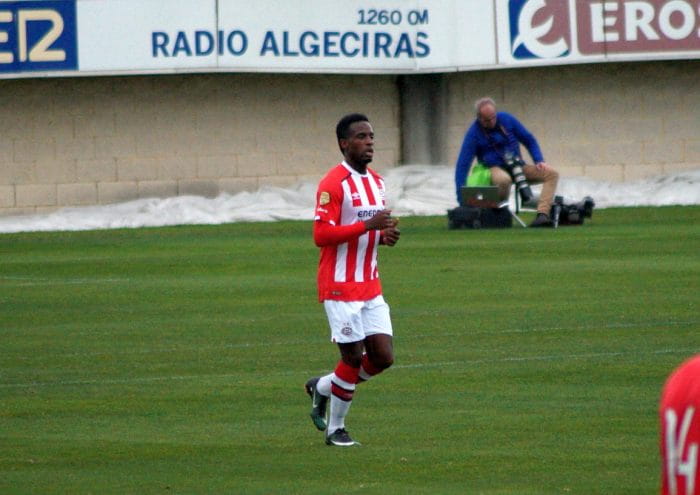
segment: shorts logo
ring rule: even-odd
[[[348,324],[341,329],[341,334],[345,336],[348,336],[352,335],[352,329]]]
[[[565,56],[569,54],[571,45],[569,2],[561,0],[509,0],[510,35],[512,56],[517,59],[556,58]]]
[[[322,206],[327,204],[330,203],[330,194],[327,192],[321,192],[319,199],[319,204]]]

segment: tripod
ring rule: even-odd
[[[517,188],[514,184],[514,189],[513,194],[515,206],[515,212],[509,209],[512,216],[523,228],[526,228],[527,226],[523,220],[518,216],[520,212],[520,197]],[[502,204],[507,205],[507,201]]]

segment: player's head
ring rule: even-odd
[[[365,165],[371,161],[373,156],[374,134],[372,127],[367,116],[357,113],[347,115],[340,119],[336,127],[336,134],[340,151],[349,163],[354,164]]]
[[[662,495],[690,494],[689,486],[700,487],[700,471],[697,465],[700,440],[700,354],[683,362],[670,376],[662,391],[660,410],[662,473]]]
[[[357,122],[370,122],[366,115],[358,113],[352,113],[347,115],[346,115],[340,119],[336,126],[336,135],[339,143],[341,139],[346,139],[349,137],[350,127],[353,124]]]
[[[496,103],[491,97],[484,97],[476,101],[475,106],[476,117],[483,128],[492,129],[496,126],[497,118]]]

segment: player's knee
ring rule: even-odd
[[[394,362],[394,358],[393,354],[388,353],[384,353],[374,357],[372,364],[376,367],[380,369],[384,370],[392,366]]]
[[[358,354],[360,355],[353,355],[349,356],[347,355],[342,358],[343,362],[353,368],[360,368],[362,361],[362,354]]]

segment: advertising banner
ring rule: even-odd
[[[700,58],[700,0],[284,0],[107,0],[0,0],[0,78],[76,75],[143,74],[177,72],[307,72],[320,73],[424,73],[616,60]]]
[[[467,65],[492,64],[495,60],[495,45],[493,37],[493,5],[483,10],[483,0],[391,0],[355,1],[303,0],[245,2],[240,0],[199,1],[175,0],[78,0],[80,27],[80,69],[85,71],[182,69],[207,67],[216,70],[240,71],[349,72],[406,72],[452,67],[456,59]]]
[[[0,76],[7,73],[30,71],[65,71],[78,69],[77,54],[76,9],[75,0],[43,0],[41,1],[24,1],[0,2]]]
[[[202,1],[182,0],[77,0],[80,70],[88,72],[115,71],[129,71],[146,72],[167,69],[216,68],[217,58],[215,51],[207,51],[203,45],[209,41],[198,37],[178,38],[178,33],[217,33],[216,2],[211,0]],[[197,52],[196,56],[170,56]],[[163,37],[170,35],[166,41],[153,33],[161,33]]]
[[[252,2],[241,0],[46,0],[9,2],[0,0],[0,77],[30,77],[40,75],[65,75],[66,70],[86,74],[242,71],[339,73],[404,73],[455,70],[459,67],[486,66],[495,64],[494,7],[491,1],[477,0],[297,0]],[[66,52],[60,63],[38,63],[44,45],[49,53]],[[11,63],[3,63],[3,55],[14,52]],[[36,45],[33,58],[21,55]],[[31,36],[22,38],[24,25]]]
[[[623,60],[687,58],[700,58],[700,0],[496,0],[496,10],[499,45],[499,64],[509,66]]]

